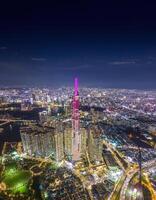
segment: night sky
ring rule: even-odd
[[[137,1],[101,0],[90,1],[82,0],[65,1],[53,0],[48,4],[46,1],[30,3],[27,1],[21,1],[17,3],[14,1],[9,1],[0,5],[0,86],[46,86],[50,87],[69,86],[73,84],[73,77],[78,76],[81,86],[111,88],[128,88],[151,89],[156,89],[156,4],[149,1]]]

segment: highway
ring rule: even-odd
[[[126,178],[122,186],[120,193],[120,200],[127,200],[126,196],[126,192],[129,186],[129,184],[132,179],[139,171],[139,167],[135,166],[137,167],[132,167],[130,170],[126,171]],[[149,161],[147,162],[142,164],[142,170],[145,170],[150,168],[154,166],[155,166],[156,159],[155,159],[151,161]]]
[[[122,162],[126,162],[125,163],[128,167],[128,162],[127,162],[123,159],[121,154],[109,143],[105,141],[103,141],[103,143],[108,149],[111,153],[119,166],[120,166],[123,171],[127,170],[126,169],[124,165],[121,161],[122,160],[124,161]]]
[[[130,182],[135,175],[139,172],[139,168],[138,165],[133,165],[135,166],[128,167],[120,178],[118,182],[116,184],[113,191],[108,199],[109,200],[128,200],[126,196],[126,193],[129,187]],[[147,170],[152,167],[155,166],[156,160],[156,159],[151,160],[153,161],[149,161],[142,164],[142,170],[146,171],[144,170],[148,169]],[[156,194],[154,190],[153,192],[152,186],[150,185],[150,181],[146,181],[146,185],[151,193],[152,197],[155,197],[151,200],[156,200]]]

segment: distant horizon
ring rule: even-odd
[[[0,90],[3,89],[18,89],[31,88],[46,89],[53,89],[68,88],[72,88],[74,91],[74,89],[73,85],[55,86],[32,86],[24,85],[8,86],[4,86],[0,85]],[[85,86],[79,86],[79,89],[87,88],[92,89],[99,89],[114,90],[130,90],[145,91],[156,91],[156,88],[127,88],[117,87],[119,88],[115,87],[106,87],[98,86],[100,87],[94,86],[91,87],[87,86],[83,85]]]

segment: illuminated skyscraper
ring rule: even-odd
[[[21,137],[23,146],[24,152],[25,153],[30,156],[40,157],[44,157],[52,155],[55,157],[56,153],[56,148],[55,133],[55,129],[51,127],[46,127],[34,125],[29,125],[31,126],[21,127],[20,132]]]
[[[79,79],[75,78],[74,87],[74,91],[73,104],[72,121],[72,139],[73,137],[72,144],[73,142],[72,147],[72,160],[75,161],[79,160],[80,159],[81,145],[80,146],[81,142],[80,130],[79,119],[79,102],[78,85],[78,80]]]

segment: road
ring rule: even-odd
[[[135,166],[137,167],[132,167],[131,169],[126,172],[126,178],[121,189],[120,194],[120,200],[127,200],[126,196],[126,192],[129,186],[129,184],[132,179],[139,171],[139,167]],[[149,161],[147,162],[142,164],[142,170],[145,170],[150,168],[154,166],[155,166],[156,159],[155,159],[151,161]]]
[[[128,167],[120,178],[118,182],[116,184],[113,191],[112,192],[108,200],[127,200],[126,196],[126,192],[129,187],[129,184],[133,177],[139,172],[139,168],[138,165],[133,165],[135,166]],[[142,168],[144,170],[148,169],[154,166],[155,166],[156,160],[156,159],[152,159],[154,160],[143,163]],[[148,184],[146,183],[151,192],[152,197],[153,196],[156,195],[149,184],[149,181]],[[153,200],[156,200],[156,198],[153,198]]]
[[[128,166],[128,162],[127,162],[123,159],[121,154],[109,143],[105,141],[103,141],[103,144],[106,146],[113,156],[117,163],[124,172],[126,169],[126,167],[125,166]],[[125,165],[124,164],[125,162]]]

